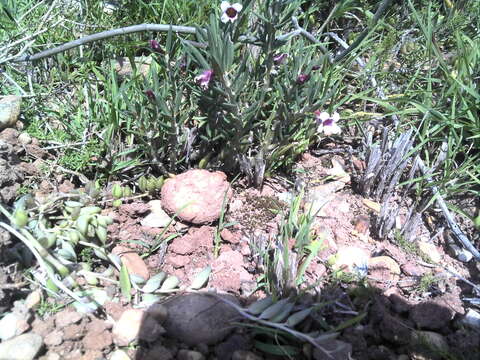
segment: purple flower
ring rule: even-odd
[[[275,65],[280,65],[284,63],[288,56],[288,54],[284,53],[282,53],[275,56],[274,55],[273,61]]]
[[[319,132],[323,132],[327,136],[335,134],[341,134],[341,128],[336,124],[340,119],[339,113],[335,112],[330,115],[328,112],[321,112],[318,110],[314,112],[314,113],[318,127],[317,130]]]
[[[308,81],[310,79],[310,75],[308,74],[300,74],[297,78],[296,83],[297,81],[297,84],[301,85]]]
[[[164,51],[161,48],[161,47],[157,40],[151,39],[153,40],[149,40],[149,44],[151,49],[156,52],[162,53]]]
[[[210,81],[211,81],[214,75],[214,73],[212,69],[211,69],[201,72],[203,73],[195,77],[195,81],[199,84],[201,88],[205,90],[208,89]]]
[[[233,23],[238,17],[238,13],[242,10],[243,6],[239,3],[230,4],[230,2],[226,1],[222,1],[221,5],[220,5],[222,12],[221,21],[224,23],[231,22]]]
[[[154,101],[155,101],[156,97],[153,91],[154,90],[149,89],[144,92],[144,93],[148,98],[149,100]]]

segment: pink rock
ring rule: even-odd
[[[148,280],[149,278],[149,271],[145,263],[142,259],[137,253],[130,249],[126,247],[121,246],[117,246],[111,251],[115,254],[120,256],[123,262],[127,268],[130,274],[142,277],[143,279]]]
[[[162,205],[165,210],[172,214],[176,214],[181,220],[197,224],[206,224],[217,220],[220,216],[225,195],[227,192],[227,203],[233,193],[229,184],[226,179],[226,175],[222,172],[211,172],[201,169],[190,170],[173,178],[168,179],[162,187],[161,195]]]

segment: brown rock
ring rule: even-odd
[[[222,252],[219,257],[212,263],[212,273],[210,283],[211,287],[216,287],[236,292],[241,288],[242,283],[252,281],[252,276],[245,268],[245,264],[243,260],[243,255],[237,251]]]
[[[60,330],[56,330],[46,335],[48,336],[44,337],[44,341],[45,345],[50,346],[55,346],[60,345],[63,341],[63,332]]]
[[[424,269],[417,265],[411,262],[407,262],[401,266],[401,270],[408,276],[415,276],[419,277],[424,275],[425,272]]]
[[[64,331],[64,339],[67,340],[77,340],[83,336],[85,328],[82,324],[78,325],[74,324],[68,326],[64,328],[63,333]]]
[[[127,268],[129,272],[129,274],[139,276],[145,280],[149,280],[149,271],[145,263],[141,257],[137,253],[130,249],[126,247],[118,245],[111,251],[115,254],[120,256],[123,262]]]
[[[420,329],[437,330],[441,329],[447,326],[450,320],[452,320],[454,313],[451,309],[442,304],[440,304],[434,301],[426,301],[418,304],[414,306],[410,312],[410,318]]]
[[[89,350],[102,350],[111,346],[113,342],[111,333],[108,331],[104,331],[100,333],[87,333],[83,339],[82,342],[85,348]]]
[[[240,239],[240,234],[236,233],[234,233],[228,229],[226,228],[225,228],[221,231],[220,235],[223,240],[228,242],[232,244],[236,244],[239,243]]]
[[[369,279],[373,280],[377,285],[383,287],[390,286],[398,281],[400,273],[401,273],[400,268],[396,261],[391,258],[387,256],[379,256],[368,259],[368,263]]]
[[[169,255],[166,260],[166,262],[170,264],[175,268],[179,268],[184,267],[190,263],[190,258],[189,256],[175,255]]]
[[[118,321],[118,320],[121,316],[124,310],[125,310],[121,304],[114,302],[109,301],[104,304],[104,308],[107,314],[113,318],[113,320]]]
[[[211,172],[201,169],[195,169],[176,176],[167,180],[162,188],[161,195],[162,205],[165,210],[172,214],[176,214],[181,220],[197,224],[206,224],[217,220],[220,216],[225,195],[227,192],[227,203],[232,194],[230,186],[226,179],[226,175],[222,172]]]
[[[55,315],[55,323],[56,327],[61,328],[65,327],[72,324],[78,323],[83,318],[83,314],[67,309],[60,312]]]

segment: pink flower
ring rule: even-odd
[[[208,89],[210,81],[211,81],[214,75],[214,73],[212,69],[208,69],[210,70],[206,70],[196,77],[195,76],[195,81],[199,84],[201,88],[205,90]]]
[[[221,5],[220,6],[223,13],[222,12],[221,21],[224,23],[231,22],[233,23],[238,17],[238,13],[242,10],[243,6],[239,3],[230,4],[230,2],[226,1],[222,1]]]
[[[275,65],[280,65],[284,63],[288,56],[288,54],[284,53],[282,53],[275,56],[274,55],[273,61]]]
[[[157,40],[151,39],[153,40],[149,40],[149,44],[151,49],[156,52],[160,52],[159,53],[163,52],[160,45]]]
[[[308,81],[310,79],[310,75],[308,74],[300,74],[297,78],[296,83],[297,81],[297,84],[301,85]]]
[[[317,132],[323,132],[326,136],[330,136],[336,134],[341,134],[341,128],[336,124],[340,119],[339,113],[335,112],[331,115],[326,112],[321,112],[318,110],[314,112],[315,116],[318,125]]]
[[[154,90],[149,89],[144,92],[146,96],[147,96],[149,100],[154,101],[155,101],[156,97],[153,91]]]

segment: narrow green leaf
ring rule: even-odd
[[[121,267],[120,274],[120,285],[122,294],[129,302],[131,299],[131,286],[129,274],[128,270],[124,263],[123,262]]]

